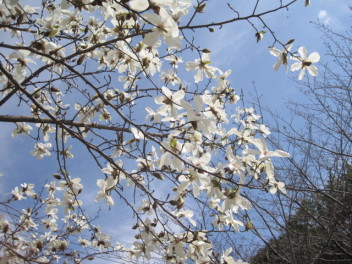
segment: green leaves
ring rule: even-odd
[[[250,221],[246,223],[245,227],[245,231],[248,231],[254,228],[253,222],[251,221]]]
[[[50,37],[54,37],[60,32],[60,28],[57,26],[51,26],[52,30],[52,31],[49,32],[48,36]]]
[[[174,149],[176,149],[177,143],[178,142],[176,138],[171,138],[170,141],[170,147]]]

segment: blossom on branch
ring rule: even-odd
[[[294,71],[301,70],[298,79],[301,80],[303,79],[306,70],[308,71],[310,75],[314,76],[318,76],[318,71],[317,67],[312,63],[318,63],[320,59],[320,55],[316,52],[311,53],[308,57],[307,55],[307,51],[305,47],[301,47],[297,50],[300,56],[292,56],[291,58],[294,60],[299,61],[291,65],[291,71]]]
[[[207,78],[213,78],[216,76],[215,74],[218,69],[212,66],[210,66],[210,53],[203,53],[200,59],[197,59],[193,62],[187,62],[186,65],[186,70],[189,71],[198,70],[197,74],[194,77],[195,82],[197,83],[202,81],[203,79],[203,74],[205,74]]]
[[[280,67],[282,65],[284,65],[286,69],[286,73],[288,70],[288,53],[292,47],[292,45],[288,45],[286,48],[285,46],[283,51],[281,51],[274,47],[269,47],[269,52],[274,56],[278,57],[277,61],[273,67],[276,72]]]
[[[29,135],[29,134],[32,129],[33,128],[29,125],[25,123],[21,123],[17,122],[16,124],[17,128],[12,131],[12,137],[16,137],[18,134],[22,134]]]
[[[51,156],[50,150],[52,146],[53,145],[49,142],[50,143],[36,143],[35,145],[35,149],[31,152],[33,156],[34,156],[38,159],[42,159],[45,156]]]
[[[160,7],[159,14],[153,14],[151,13],[143,14],[143,18],[149,23],[150,23],[156,27],[152,29],[152,32],[146,34],[143,40],[144,44],[148,46],[153,46],[157,43],[159,36],[163,37],[164,41],[168,44],[170,48],[174,48],[179,49],[181,48],[181,43],[179,35],[179,30],[177,25],[173,18],[170,15],[164,8]]]

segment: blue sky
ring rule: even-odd
[[[263,42],[257,43],[254,35],[255,31],[245,21],[224,26],[221,30],[215,29],[214,34],[203,28],[195,34],[196,41],[201,47],[211,49],[212,64],[224,70],[232,69],[231,82],[236,91],[243,89],[246,96],[252,91],[252,82],[254,82],[258,91],[262,95],[263,105],[280,112],[286,112],[285,99],[298,99],[302,97],[291,78],[297,79],[298,73],[294,72],[285,73],[283,68],[276,73],[272,68],[276,60],[267,50],[273,43],[271,36],[265,36]],[[294,38],[294,51],[301,46],[305,46],[309,53],[317,51],[321,54],[322,60],[325,52],[320,33],[310,21],[318,22],[318,19],[335,30],[342,32],[351,25],[351,13],[348,0],[311,0],[311,6],[304,8],[304,0],[290,8],[289,12],[283,11],[267,16],[266,21],[276,33],[278,38],[284,42]],[[0,193],[5,195],[18,184],[25,182],[42,184],[47,178],[50,182],[52,173],[56,172],[55,159],[52,157],[39,161],[29,153],[33,148],[33,142],[21,135],[12,140],[11,131],[16,127],[12,124],[0,123],[0,173],[5,174],[0,180]],[[95,197],[98,188],[95,183],[97,178],[102,176],[100,169],[94,166],[86,166],[92,161],[87,161],[85,156],[78,154],[85,148],[77,146],[74,151],[75,158],[71,165],[71,175],[79,178],[81,173],[86,174],[84,185],[87,189],[83,195],[87,205],[96,205],[92,201]],[[111,222],[111,215],[106,211],[107,207],[102,205],[103,211],[100,224],[104,226],[120,239],[128,244],[133,238],[128,229],[134,222],[129,214],[121,207],[118,214],[122,216],[118,224],[115,217]],[[218,0],[209,3],[208,8],[210,14],[205,18],[214,17],[214,21],[222,20],[226,15],[232,16],[226,7],[226,1]],[[249,1],[242,0],[233,2],[244,10]],[[271,1],[260,1],[264,5],[268,5]],[[0,109],[1,115],[7,112]],[[119,205],[117,197],[115,207]],[[225,5],[225,10],[219,7]],[[12,107],[16,107],[14,102]]]
[[[276,61],[276,57],[272,56],[268,51],[268,47],[273,45],[273,40],[267,33],[262,42],[257,43],[254,36],[255,31],[243,22],[242,27],[235,23],[227,26],[215,33],[217,35],[210,38],[208,33],[204,41],[212,52],[213,63],[224,69],[232,69],[231,84],[236,88],[244,90],[245,94],[253,88],[252,82],[255,82],[258,93],[263,95],[263,104],[280,112],[285,108],[285,100],[289,98],[292,99],[301,95],[297,88],[290,78],[297,79],[299,72],[289,72],[286,74],[283,67],[277,72],[272,68]],[[316,23],[319,21],[339,32],[344,32],[351,24],[351,10],[349,9],[350,1],[344,0],[322,0],[316,1],[312,0],[310,6],[305,9],[303,1],[290,7],[289,12],[283,10],[265,17],[267,22],[280,40],[284,42],[291,39],[295,39],[294,45],[292,50],[296,51],[301,46],[305,46],[309,54],[315,51],[319,52],[323,62],[325,51],[321,33],[312,22]]]

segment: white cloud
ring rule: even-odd
[[[330,24],[332,19],[331,18],[328,14],[326,10],[320,10],[318,14],[318,18],[323,24],[328,25]]]

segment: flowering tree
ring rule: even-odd
[[[207,1],[173,0],[90,0],[34,1],[32,6],[26,5],[25,1],[3,0],[0,5],[0,21],[4,42],[0,43],[1,60],[0,65],[0,107],[5,114],[0,115],[0,121],[14,123],[12,137],[25,136],[35,144],[31,154],[39,159],[56,159],[57,169],[53,174],[53,180],[38,188],[31,184],[24,184],[13,189],[10,196],[1,197],[2,214],[0,221],[0,263],[81,263],[103,254],[131,262],[158,258],[165,263],[238,263],[231,256],[231,248],[223,252],[216,252],[211,240],[211,234],[251,228],[249,224],[239,220],[236,216],[239,211],[250,209],[251,204],[242,192],[247,189],[264,189],[272,193],[285,192],[285,185],[275,179],[271,157],[287,157],[288,153],[279,150],[269,151],[264,138],[271,133],[265,125],[256,123],[259,118],[252,108],[234,107],[239,98],[227,79],[232,70],[223,71],[210,63],[210,51],[198,45],[192,35],[198,28],[205,28],[212,32],[230,23],[246,20],[255,31],[255,36],[259,42],[266,32],[256,29],[265,25],[275,44],[283,49],[270,48],[270,52],[278,58],[275,69],[282,65],[287,66],[289,58],[297,61],[290,69],[301,70],[299,78],[303,78],[306,68],[311,75],[317,75],[317,69],[311,64],[319,60],[318,54],[307,55],[304,47],[298,49],[299,55],[290,51],[292,42],[280,42],[265,22],[266,15],[289,7],[298,0],[278,1],[275,8],[259,11],[259,0],[254,3],[248,14],[242,14],[229,4],[233,17],[219,22],[201,23],[196,19],[207,11]],[[104,203],[113,211],[123,203],[134,215],[132,226],[136,241],[131,245],[122,245],[94,223],[84,210],[85,202],[81,197],[84,192],[84,173],[78,178],[71,175],[68,160],[77,155],[85,156],[88,163],[94,162],[102,170],[96,181],[97,186],[96,203]],[[195,207],[200,204],[210,213],[202,216],[206,223],[194,215]],[[29,209],[18,209],[24,201],[33,200]],[[75,148],[80,145],[86,148],[86,153],[76,153]],[[7,106],[14,102],[19,102],[16,109]],[[185,63],[181,56],[187,56],[191,61]],[[187,80],[188,72],[195,75]],[[212,228],[206,228],[210,222]]]

